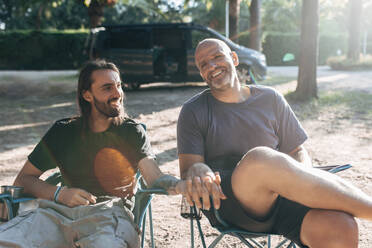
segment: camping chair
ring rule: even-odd
[[[212,248],[216,246],[226,234],[237,237],[244,244],[248,247],[253,248],[259,247],[260,248],[265,248],[264,244],[259,243],[255,238],[262,237],[266,238],[266,248],[277,248],[284,247],[285,244],[287,248],[294,248],[298,247],[295,243],[285,238],[281,241],[274,247],[271,240],[273,234],[265,233],[259,233],[246,231],[235,227],[231,227],[225,220],[223,220],[216,209],[214,209],[214,214],[219,224],[212,226],[220,232],[219,236],[213,240],[213,241],[208,247],[208,248]],[[190,207],[190,211],[191,241],[191,248],[194,248],[194,220],[196,220],[197,226],[202,244],[203,248],[207,248],[204,236],[201,226],[200,222],[201,216],[197,214],[197,210],[195,205]],[[348,169],[352,167],[349,163],[345,165],[324,166],[314,167],[320,169],[325,170],[331,173],[336,173]],[[213,207],[213,200],[211,204]]]
[[[151,201],[154,194],[168,194],[165,190],[161,189],[151,188],[147,188],[145,182],[138,171],[137,175],[137,191],[135,195],[135,203],[133,211],[134,217],[134,222],[137,224],[141,231],[141,248],[145,247],[144,246],[146,221],[146,216],[148,211],[150,232],[151,246],[153,248],[155,247],[153,233],[152,213],[151,208]],[[13,218],[17,215],[17,211],[20,203],[36,199],[32,197],[16,197],[10,192],[5,192],[0,194],[0,202],[3,201],[7,209],[8,217],[7,219],[9,220]],[[62,178],[61,173],[57,172],[52,175],[46,179],[48,183],[56,185],[60,183],[62,184]]]

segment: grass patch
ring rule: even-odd
[[[282,76],[274,76],[268,75],[264,81],[258,83],[267,86],[272,86],[289,83],[290,82],[297,79],[296,77]]]
[[[354,71],[359,70],[372,70],[372,55],[367,55],[365,56],[361,55],[359,60],[355,61],[348,59],[344,56],[330,57],[327,61],[327,65],[329,65],[332,69],[337,70],[350,70]]]
[[[318,99],[313,99],[307,102],[297,102],[291,99],[291,93],[288,93],[286,96],[297,115],[302,120],[310,118],[314,118],[319,115],[326,111],[328,112],[335,113],[333,114],[336,118],[345,119],[357,119],[372,120],[372,95],[365,92],[355,91],[329,91],[320,93]]]

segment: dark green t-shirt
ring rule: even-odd
[[[132,190],[135,183],[134,178],[138,168],[138,162],[145,157],[153,157],[149,140],[142,125],[135,122],[129,119],[119,126],[111,125],[106,131],[98,133],[91,132],[89,128],[84,128],[82,120],[79,116],[78,118],[63,119],[56,122],[48,131],[29,156],[28,159],[32,164],[42,171],[46,171],[58,167],[62,174],[64,181],[67,186],[81,188],[97,196],[108,195],[122,196],[124,190]]]

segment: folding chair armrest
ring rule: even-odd
[[[137,192],[138,193],[156,194],[163,195],[168,195],[168,192],[166,190],[159,188],[147,188],[143,189],[138,189]]]
[[[229,225],[226,221],[225,222],[219,214],[217,209],[213,208],[214,212],[214,214],[219,223],[225,228],[228,228],[229,226]],[[213,207],[213,200],[211,197],[211,204]]]
[[[10,198],[11,197],[10,194],[5,193],[1,193],[3,194],[0,194],[0,199]]]
[[[137,190],[135,197],[135,206],[133,211],[134,215],[134,220],[136,224],[140,227],[141,227],[147,209],[151,203],[154,194],[165,195],[169,193],[163,189],[155,188],[144,188],[143,189],[144,185],[141,185]]]
[[[338,173],[338,172],[346,170],[352,167],[352,165],[350,164],[347,164],[343,165],[337,165],[321,166],[317,166],[313,167],[315,168],[327,171],[331,173]]]
[[[11,202],[14,203],[19,203],[28,201],[36,199],[35,197],[23,197],[21,198],[11,199]]]

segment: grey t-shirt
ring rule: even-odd
[[[193,154],[202,155],[207,162],[215,159],[219,157],[234,156],[242,157],[249,150],[258,146],[266,146],[284,153],[288,153],[300,145],[307,139],[307,135],[290,107],[282,95],[272,88],[261,86],[249,86],[251,91],[251,95],[246,101],[239,103],[226,103],[219,101],[212,96],[210,90],[206,90],[195,96],[186,102],[183,106],[178,120],[177,133],[178,154]]]

